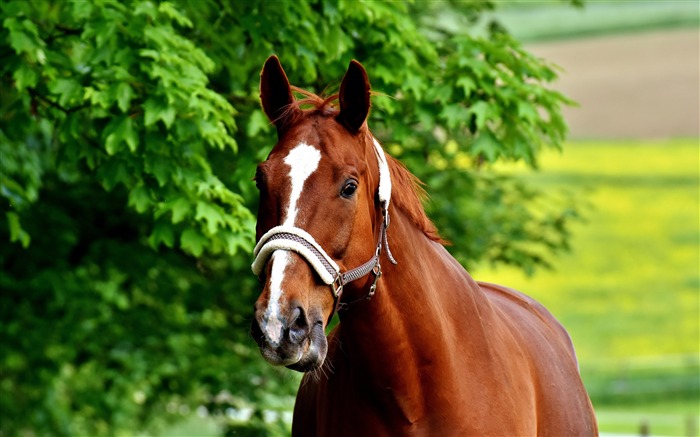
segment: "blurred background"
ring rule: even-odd
[[[2,4],[0,116],[0,435],[287,436],[300,374],[265,364],[247,332],[259,286],[249,271],[257,196],[251,177],[272,146],[276,135],[258,107],[258,73],[267,55],[278,53],[293,84],[318,92],[336,87],[351,58],[363,62],[376,92],[370,126],[388,150],[424,181],[431,198],[426,207],[445,237],[456,243],[449,248],[476,279],[512,286],[542,302],[570,332],[603,435],[698,436],[700,402],[700,7],[696,1],[424,2],[226,2],[203,0],[113,3],[7,1]]]
[[[578,11],[552,4],[527,7],[513,4],[498,13],[505,25],[524,41],[527,49],[563,68],[556,87],[579,104],[563,110],[571,132],[563,152],[545,152],[539,173],[531,174],[516,166],[501,168],[538,184],[570,191],[588,204],[583,220],[572,228],[571,251],[552,261],[552,270],[529,277],[515,269],[476,267],[471,272],[480,280],[509,284],[539,299],[559,317],[574,338],[584,380],[596,407],[601,433],[612,435],[698,435],[698,395],[700,328],[699,186],[700,156],[700,34],[696,25],[699,5],[687,2],[590,2]]]

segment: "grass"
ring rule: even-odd
[[[634,404],[630,405],[610,406],[603,409],[597,409],[597,418],[602,433],[613,434],[642,435],[641,430],[642,426],[646,425],[649,431],[648,435],[657,436],[698,436],[698,404],[694,402],[665,401],[663,402]]]
[[[680,0],[660,1],[586,1],[581,8],[572,7],[565,2],[535,1],[528,1],[518,2],[511,1],[502,3],[500,8],[485,17],[499,19],[512,34],[521,41],[528,42],[589,36],[595,36],[662,29],[688,27],[698,27],[700,10],[697,2]]]
[[[645,404],[633,407],[608,408],[597,412],[598,421],[602,432],[609,434],[643,435],[641,431],[644,425],[648,430],[648,435],[675,436],[697,436],[698,425],[697,404],[687,403],[672,403],[672,411],[664,404]]]
[[[573,251],[554,259],[555,270],[542,272],[531,278],[514,269],[476,268],[471,273],[478,279],[512,286],[536,298],[552,311],[569,330],[576,346],[583,374],[599,411],[602,431],[639,433],[640,416],[647,414],[653,434],[684,435],[688,413],[697,423],[700,347],[700,156],[697,139],[672,141],[613,143],[598,142],[576,143],[566,146],[564,154],[549,152],[542,155],[541,172],[530,175],[517,166],[503,167],[503,171],[519,175],[536,185],[577,192],[588,206],[585,221],[573,229]],[[664,406],[665,397],[680,399]],[[615,392],[614,387],[630,387],[626,392]]]
[[[161,435],[168,437],[217,437],[222,436],[222,428],[220,425],[220,421],[207,417],[201,417],[197,415],[191,415],[182,421],[183,422],[176,423],[166,428]],[[145,434],[138,437],[150,437],[149,434]]]

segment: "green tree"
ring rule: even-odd
[[[500,160],[523,161],[534,168],[542,146],[560,147],[566,130],[559,107],[569,101],[547,85],[557,77],[552,66],[528,53],[495,22],[482,37],[470,32],[493,2],[478,0],[469,3],[304,1],[300,2],[235,2],[201,1],[7,1],[2,3],[0,117],[0,345],[0,435],[101,435],[156,427],[203,406],[213,415],[230,408],[254,407],[257,412],[248,429],[270,428],[259,413],[287,405],[299,380],[264,363],[247,333],[258,284],[249,272],[256,197],[251,177],[274,143],[274,132],[260,109],[258,99],[259,68],[270,53],[279,54],[294,84],[316,91],[335,87],[352,57],[365,64],[376,92],[370,124],[385,147],[425,181],[433,198],[428,209],[446,238],[455,243],[451,250],[464,264],[484,260],[514,264],[530,271],[546,262],[546,254],[567,247],[567,224],[577,211],[565,205],[542,202],[542,193],[492,172],[491,164]],[[441,18],[445,8],[460,18],[458,29],[446,26]]]

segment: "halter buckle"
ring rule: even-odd
[[[342,276],[341,274],[338,274],[335,278],[333,282],[331,284],[332,290],[335,298],[338,298],[342,292],[344,286]]]
[[[366,300],[370,300],[372,298],[376,291],[377,283],[382,274],[381,267],[379,263],[378,261],[376,265],[371,272],[374,276],[374,279],[372,284],[366,297]]]

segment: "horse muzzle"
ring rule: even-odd
[[[262,355],[271,365],[285,366],[291,369],[303,372],[317,369],[322,365],[327,353],[327,343],[322,320],[310,321],[302,307],[296,306],[290,313],[288,317],[281,317],[271,316],[268,312],[256,309],[255,316],[251,326],[251,335],[259,346]]]

